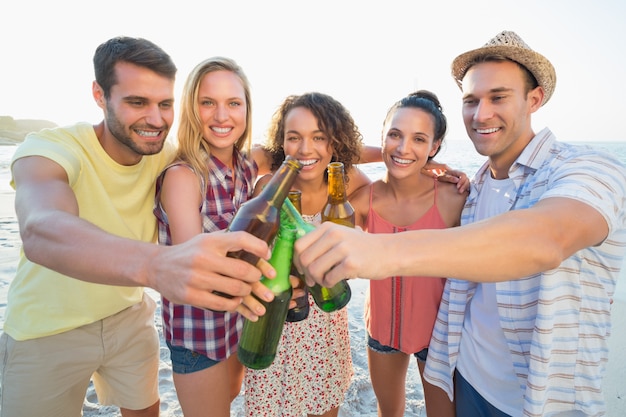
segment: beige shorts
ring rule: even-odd
[[[143,301],[103,320],[60,334],[24,341],[16,341],[4,333],[0,338],[0,417],[28,417],[39,416],[78,417],[82,415],[82,408],[89,382],[92,377],[99,402],[104,405],[112,405],[133,410],[139,410],[149,407],[158,401],[159,338],[154,323],[155,301],[144,293]]]

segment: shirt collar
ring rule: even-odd
[[[552,146],[556,139],[554,134],[547,128],[545,128],[534,136],[511,166],[509,170],[509,177],[512,178],[516,177],[516,171],[522,167],[528,167],[534,170],[538,169],[547,156]],[[478,185],[478,189],[484,182],[485,176],[489,171],[489,163],[488,159],[477,172],[475,176],[475,181]]]
[[[509,173],[511,173],[516,169],[518,165],[526,166],[535,170],[537,170],[546,158],[552,146],[556,139],[554,134],[547,128],[545,128],[538,133],[537,133],[524,149],[512,166]]]

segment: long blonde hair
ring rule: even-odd
[[[250,86],[247,78],[241,67],[232,59],[218,56],[207,59],[198,64],[189,74],[184,86],[181,99],[181,110],[177,134],[178,148],[176,159],[187,163],[203,178],[206,185],[208,178],[208,168],[206,162],[210,152],[209,146],[203,138],[202,133],[202,124],[199,114],[198,96],[200,83],[205,75],[211,72],[223,70],[233,72],[240,80],[244,88],[246,105],[246,126],[242,135],[235,143],[235,147],[240,151],[245,148],[249,154],[251,143],[251,131],[252,119]]]

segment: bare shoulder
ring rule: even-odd
[[[355,193],[365,186],[372,183],[367,175],[363,171],[353,165],[347,173],[348,179],[347,190],[348,196],[351,200],[354,193]]]
[[[167,182],[167,184],[193,182],[197,184],[198,180],[196,175],[190,166],[180,163],[182,164],[176,164],[168,167],[163,171],[164,181],[164,186]]]
[[[455,184],[443,182],[438,182],[438,186],[437,205],[440,212],[449,226],[455,226],[460,224],[460,216],[468,195],[468,191],[461,193],[457,189]]]
[[[263,175],[271,172],[272,158],[271,154],[263,145],[259,144],[253,144],[250,150],[250,155],[257,165],[259,175]]]
[[[352,205],[356,207],[358,205],[363,205],[363,203],[367,204],[369,200],[370,188],[374,185],[371,183],[365,184],[356,190],[350,195],[349,200]]]
[[[349,200],[355,211],[356,223],[359,227],[365,228],[369,211],[369,199],[371,188],[374,184],[372,182],[361,187],[350,196]]]
[[[199,206],[202,199],[201,184],[199,178],[193,170],[187,164],[179,164],[168,167],[163,174],[164,176],[160,196],[160,200],[168,212],[172,210],[172,206],[179,205],[184,201],[190,201],[193,207]]]
[[[255,184],[253,195],[254,196],[258,195],[263,188],[271,179],[273,175],[274,174],[267,174],[259,178]]]
[[[453,202],[459,202],[464,203],[467,198],[469,191],[461,192],[457,189],[456,184],[452,183],[439,181],[438,184],[438,192],[441,197],[448,201]]]

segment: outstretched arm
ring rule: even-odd
[[[381,148],[377,146],[362,146],[361,151],[359,163],[361,164],[365,163],[382,162]]]
[[[578,250],[601,243],[608,235],[608,226],[603,216],[589,205],[570,198],[546,198],[531,208],[513,211],[473,224],[445,229],[412,231],[399,234],[370,234],[357,230],[326,223],[295,242],[296,262],[300,269],[305,272],[309,284],[316,282],[326,286],[332,286],[341,279],[358,277],[373,279],[382,279],[389,276],[436,276],[451,277],[480,282],[491,282],[517,279],[554,268]]]
[[[151,287],[176,303],[184,303],[217,310],[234,310],[250,291],[250,283],[260,280],[261,271],[243,261],[226,257],[227,252],[244,249],[266,259],[270,256],[266,242],[244,232],[200,235],[182,244],[168,247],[115,236],[80,218],[78,204],[65,172],[58,164],[46,158],[31,156],[16,160],[13,165],[13,175],[16,186],[15,205],[25,254],[32,261],[48,268],[83,281],[110,285]],[[214,289],[237,296],[231,300],[211,294]],[[270,268],[265,273],[272,275],[274,270]]]
[[[263,145],[259,144],[253,144],[250,150],[250,155],[252,159],[256,162],[258,169],[258,177],[271,173],[272,159],[272,155]]]

